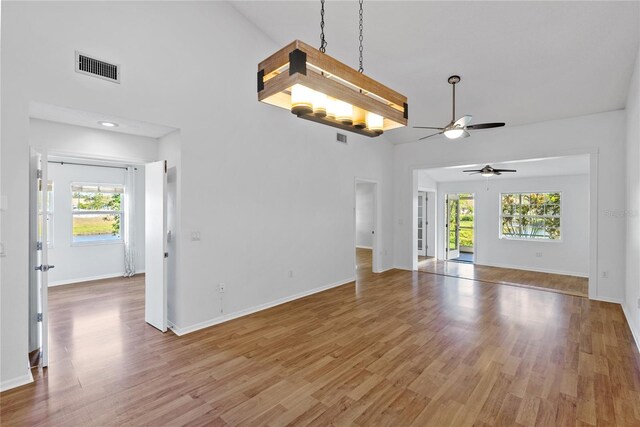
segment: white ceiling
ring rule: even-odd
[[[503,169],[516,169],[517,173],[504,173],[499,176],[489,178],[490,180],[499,179],[522,178],[552,176],[575,175],[588,174],[590,169],[590,160],[588,155],[578,155],[574,156],[569,156],[522,160],[507,162],[498,162],[489,164],[494,168]],[[470,175],[461,171],[466,170],[480,169],[486,164],[474,164],[430,169],[426,169],[425,172],[428,176],[437,182],[450,182],[467,181],[486,180],[487,178],[480,175]]]
[[[30,105],[30,117],[45,120],[79,126],[93,128],[102,130],[128,134],[153,138],[159,138],[177,130],[172,127],[139,121],[100,113],[78,110],[65,107],[42,103],[32,102]],[[98,121],[105,121],[119,124],[117,127],[106,127],[99,124]]]
[[[463,78],[457,89],[458,115],[473,114],[475,123],[502,121],[512,126],[624,108],[633,67],[638,50],[640,26],[640,3],[608,1],[596,2],[559,1],[549,2],[430,2],[364,1],[364,73],[409,97],[409,125],[444,126],[451,118],[451,89],[446,79],[456,73]],[[274,1],[244,1],[231,4],[279,46],[298,39],[317,46],[319,42],[319,1],[278,2]],[[355,1],[329,2],[325,6],[327,53],[357,69],[358,54],[358,9]],[[393,143],[412,142],[425,135],[425,131],[402,128],[387,133]],[[264,52],[265,58],[273,52]]]

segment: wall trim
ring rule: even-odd
[[[261,311],[289,302],[299,299],[334,288],[355,282],[355,276],[347,279],[342,280],[323,286],[319,287],[303,292],[262,304],[221,316],[185,327],[180,327],[170,322],[170,328],[176,335],[181,336],[212,326],[223,323]]]
[[[19,377],[4,381],[0,382],[0,393],[23,385],[29,384],[34,382],[33,376],[30,369],[28,369],[26,374]]]
[[[559,270],[542,268],[526,266],[513,265],[509,264],[495,263],[474,263],[474,265],[495,267],[513,269],[546,273],[565,275],[567,275],[585,278],[589,278],[589,274],[587,273],[564,271]]]
[[[53,287],[57,286],[74,284],[91,281],[115,278],[123,278],[123,272],[113,273],[95,276],[80,278],[64,280],[49,282],[48,287]],[[143,270],[139,271],[136,271],[135,275],[143,274],[146,272]]]
[[[624,303],[622,303],[621,306],[626,319],[633,336],[636,346],[639,352],[640,352],[640,331],[638,331],[635,327],[634,323],[632,321],[632,317],[628,311],[627,310]]]

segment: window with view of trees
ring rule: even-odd
[[[501,221],[500,238],[506,238],[541,240],[559,240],[561,236],[561,192],[551,192],[549,193],[501,193]]]
[[[124,190],[123,185],[98,184],[100,185],[73,183],[71,187],[72,195],[72,213],[73,217],[72,238],[72,243],[105,243],[122,241],[121,227],[123,214],[122,197]]]

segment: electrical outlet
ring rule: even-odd
[[[605,279],[609,277],[608,272],[609,271],[602,271],[601,276],[602,278],[606,278]]]
[[[289,278],[293,278],[294,277],[294,273],[293,270],[289,270],[288,272],[288,276]]]
[[[542,258],[543,254],[542,252],[536,252],[536,257],[538,258]]]
[[[226,284],[222,283],[220,283],[218,287],[219,294],[220,293],[225,293],[226,291]]]
[[[191,235],[191,240],[194,241],[200,241],[201,239],[201,237],[200,232],[192,232]]]

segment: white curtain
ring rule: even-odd
[[[127,168],[126,173],[124,195],[124,233],[123,237],[124,243],[124,277],[132,277],[135,273],[135,254],[136,250],[135,243],[135,191],[136,181],[135,183],[136,168],[130,166]]]

